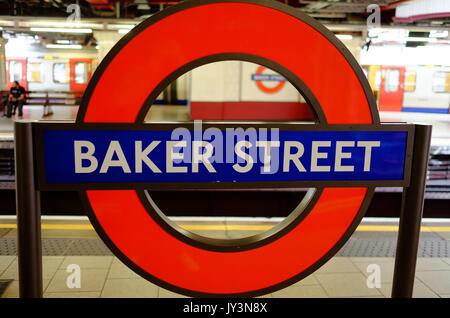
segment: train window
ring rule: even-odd
[[[76,62],[75,65],[75,83],[79,84],[83,84],[87,83],[88,79],[88,64],[85,62]]]
[[[439,72],[434,72],[432,82],[432,86],[433,92],[438,93],[450,93],[450,72],[438,71]]]
[[[44,74],[43,69],[43,64],[38,62],[29,62],[27,66],[27,78],[28,82],[43,82],[43,78]]]
[[[417,75],[415,71],[407,71],[405,74],[405,84],[404,88],[406,92],[414,92],[416,88],[416,77]]]
[[[375,86],[376,90],[379,90],[381,83],[381,71],[379,70],[377,70],[375,74]]]
[[[9,64],[9,80],[11,83],[15,81],[21,82],[22,78],[22,63],[19,61],[10,61]]]
[[[400,74],[399,70],[395,69],[388,69],[386,73],[385,91],[388,92],[395,92],[398,90],[399,86],[399,82]]]
[[[65,84],[70,82],[70,68],[68,63],[54,63],[53,66],[53,82],[56,83]]]

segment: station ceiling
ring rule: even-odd
[[[95,47],[97,43],[92,31],[123,31],[128,32],[132,27],[153,14],[165,8],[179,3],[179,0],[163,1],[159,0],[53,0],[0,0],[0,28],[5,38],[20,36],[32,37],[46,43],[57,43],[63,41],[81,45]],[[367,22],[372,14],[374,4],[380,14],[380,26],[384,29],[394,29],[401,28],[406,29],[420,37],[428,37],[430,33],[439,30],[446,30],[445,40],[446,44],[450,44],[448,34],[450,30],[450,10],[445,14],[419,16],[412,19],[398,19],[395,14],[398,8],[414,5],[426,1],[442,1],[440,0],[272,0],[285,3],[299,9],[323,23],[333,32],[345,36],[367,37],[368,31]],[[43,30],[49,28],[66,27],[69,16],[75,13],[78,9],[80,19],[77,24],[77,28],[85,28],[91,32],[84,33],[69,33],[64,31],[56,32]],[[450,0],[443,0],[449,5]]]
[[[7,16],[68,17],[68,7],[78,3],[82,18],[132,19],[144,18],[161,10],[166,7],[179,3],[179,0],[78,0],[0,0],[0,16]],[[395,25],[395,10],[397,6],[421,0],[272,0],[282,2],[298,8],[317,19],[327,23],[364,24],[370,14],[367,9],[369,5],[378,5],[381,11],[381,24],[386,25]],[[450,18],[441,16],[400,23],[402,25],[433,25],[450,26]]]

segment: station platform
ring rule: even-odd
[[[6,133],[7,132],[13,132],[14,128],[13,124],[15,120],[23,119],[28,120],[75,120],[78,112],[78,106],[52,106],[52,111],[51,115],[43,116],[43,106],[29,106],[25,105],[23,108],[23,116],[21,119],[16,115],[9,118],[0,114],[0,132]],[[189,106],[177,105],[153,105],[146,117],[146,121],[190,121]]]
[[[136,274],[115,257],[111,253],[99,238],[86,217],[43,217],[42,224],[43,250],[43,271],[44,297],[120,298],[131,297],[165,298],[184,297],[150,283]],[[389,298],[391,293],[398,223],[397,219],[365,218],[349,240],[333,258],[310,276],[291,286],[263,297],[300,298],[345,298],[350,297]],[[413,298],[450,298],[450,219],[424,219],[420,239]],[[274,226],[281,220],[274,218],[214,218],[193,218],[179,217],[171,219],[184,228],[200,235],[218,238],[235,238],[257,234]],[[14,217],[1,217],[0,222],[0,286],[0,298],[18,298],[18,278],[16,226]],[[69,264],[78,264],[81,270],[81,288],[68,288],[66,282],[68,275],[66,269]],[[366,270],[370,264],[378,265],[380,269],[380,288],[369,288],[367,284],[368,275],[372,274]]]

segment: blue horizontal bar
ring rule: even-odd
[[[172,131],[92,130],[44,130],[44,149],[45,175],[47,183],[88,183],[175,182],[255,182],[334,180],[402,180],[404,176],[404,168],[407,139],[407,132],[401,131],[258,131],[253,135],[240,135],[228,130],[215,132],[213,137],[209,134],[202,137],[192,132],[191,136],[184,136],[185,145],[175,146],[173,142],[180,140]],[[203,154],[207,149],[203,146],[195,148],[194,141],[208,142],[212,149],[209,166],[201,161],[194,165],[192,153],[197,152]],[[266,147],[269,141],[276,143],[270,147],[270,166],[263,164],[269,158]],[[171,153],[181,154],[183,160],[176,159]]]
[[[444,109],[445,108],[439,108],[417,107],[403,107],[402,110],[404,112],[411,112],[430,113],[434,113],[447,114],[449,113],[449,109],[448,108]]]
[[[176,105],[188,105],[188,100],[184,100],[186,99],[182,100],[178,100]],[[154,101],[154,104],[157,105],[166,105],[162,99],[158,99]],[[171,104],[166,104],[169,105],[173,105]]]

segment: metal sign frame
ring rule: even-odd
[[[327,180],[326,185],[330,187],[359,187],[363,186],[374,187],[378,186],[389,187],[401,187],[409,185],[411,163],[414,135],[414,126],[405,124],[357,125],[306,125],[293,122],[289,123],[282,122],[258,123],[236,123],[206,122],[201,126],[205,129],[216,128],[223,131],[229,128],[241,128],[245,130],[249,128],[278,129],[282,131],[305,131],[312,132],[316,131],[345,132],[367,132],[371,131],[380,132],[403,131],[408,134],[405,155],[404,174],[402,180]],[[38,190],[45,191],[83,190],[130,189],[231,189],[260,188],[279,188],[324,187],[324,181],[292,181],[260,182],[222,182],[218,183],[204,182],[151,183],[128,183],[124,182],[116,183],[89,183],[81,184],[59,183],[47,183],[45,177],[45,169],[41,168],[37,170],[37,182]],[[78,130],[99,131],[103,130],[126,131],[172,131],[178,128],[184,128],[194,132],[194,123],[164,123],[130,124],[107,124],[85,123],[80,124],[66,123],[60,123],[40,121],[39,123],[33,123],[33,134],[35,138],[37,167],[44,167],[44,143],[43,132],[50,130]]]
[[[132,201],[148,211],[162,232],[170,235],[171,244],[183,244],[189,248],[200,250],[204,258],[222,254],[230,258],[240,255],[237,251],[245,251],[249,253],[266,248],[275,242],[280,242],[293,233],[293,229],[302,224],[312,210],[323,202],[324,192],[340,195],[338,189],[357,193],[354,209],[356,213],[338,241],[325,248],[324,253],[303,270],[267,287],[230,292],[205,292],[177,286],[153,275],[134,263],[124,252],[119,249],[97,219],[94,205],[99,202],[92,197],[94,192],[86,185],[70,188],[79,190],[92,224],[113,253],[137,273],[162,287],[191,296],[257,296],[283,288],[309,275],[332,257],[352,234],[361,220],[369,204],[376,185],[404,186],[404,190],[392,297],[411,297],[413,285],[425,185],[429,146],[431,135],[431,126],[421,125],[380,125],[376,103],[361,68],[342,43],[329,31],[308,16],[281,3],[265,0],[243,0],[229,1],[207,0],[203,1],[187,1],[163,11],[143,22],[121,39],[100,64],[85,92],[75,124],[61,123],[15,122],[15,134],[20,292],[21,297],[42,297],[42,265],[40,227],[40,190],[67,189],[64,185],[48,185],[43,178],[42,130],[72,126],[72,129],[151,129],[183,126],[183,124],[141,124],[154,100],[166,86],[180,75],[196,67],[217,61],[234,60],[249,61],[271,68],[289,80],[304,96],[315,116],[317,125],[309,125],[266,123],[259,123],[263,127],[281,127],[294,130],[311,129],[334,131],[341,130],[399,130],[408,132],[404,179],[400,181],[352,182],[312,182],[300,184],[317,187],[316,193],[307,195],[308,200],[301,203],[297,209],[306,213],[293,213],[281,228],[243,241],[220,242],[209,239],[203,239],[176,228],[166,221],[143,189],[154,184],[145,184],[134,192]],[[149,36],[147,30],[168,18],[183,21],[185,12],[191,14],[193,9],[209,10],[218,16],[224,15],[224,9],[237,14],[235,8],[255,11],[273,16],[280,21],[287,21],[316,34],[318,45],[328,45],[331,53],[342,59],[335,62],[348,71],[341,74],[327,73],[337,86],[321,91],[313,79],[301,80],[299,76],[300,69],[289,61],[295,52],[284,52],[278,61],[262,56],[259,48],[248,47],[242,52],[220,52],[205,46],[186,48],[196,54],[189,62],[184,55],[170,56],[174,64],[164,63],[168,71],[153,78],[150,92],[144,92],[137,98],[120,114],[115,113],[121,106],[121,94],[130,84],[116,79],[123,72],[119,65],[126,60],[121,59],[138,40]],[[344,111],[336,110],[330,97],[341,89],[339,78],[347,78],[351,95],[342,96]],[[257,123],[229,123],[230,127],[254,127]],[[263,186],[249,183],[229,186],[233,188]],[[103,195],[111,191],[126,198],[126,190],[107,190]],[[269,186],[290,187],[293,183],[277,183]],[[123,184],[106,187],[118,189],[132,186]],[[229,38],[232,34],[227,33],[232,25],[226,24],[224,34]],[[252,24],[250,16],[244,15],[246,23]],[[139,46],[135,46],[131,53],[139,54]],[[317,72],[312,65],[304,72]],[[280,258],[272,257],[270,262],[279,262]],[[246,43],[234,43],[231,38],[230,46]],[[117,89],[112,91],[110,86],[117,84]],[[179,189],[187,184],[171,186]],[[104,184],[94,186],[104,189]],[[220,265],[220,258],[213,263]],[[257,264],[259,260],[256,256],[253,260]],[[347,119],[345,110],[351,114]],[[142,96],[147,96],[142,105]],[[143,69],[133,68],[142,73]],[[206,187],[200,184],[193,187]]]

